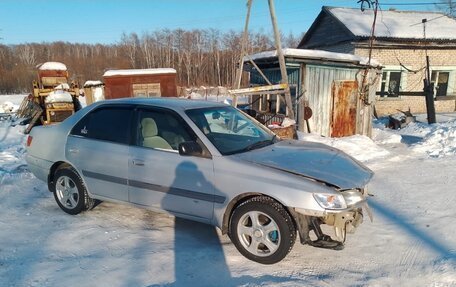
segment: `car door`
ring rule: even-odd
[[[88,114],[75,125],[68,138],[66,148],[66,158],[77,168],[79,173],[84,179],[90,193],[96,197],[118,200],[128,202],[128,181],[127,183],[130,134],[130,130],[132,115],[132,107],[126,106],[109,106],[100,107]]]
[[[199,157],[181,156],[178,152],[178,144],[185,141],[197,141],[197,137],[181,117],[176,113],[166,109],[141,108],[137,110],[134,127],[135,136],[130,150],[129,173],[129,200],[133,203],[165,210],[174,214],[192,218],[202,221],[208,221],[212,218],[214,201],[221,200],[214,196],[214,172],[213,163],[207,150],[205,156]]]

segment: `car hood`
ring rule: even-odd
[[[373,176],[373,172],[361,163],[345,153],[339,150],[320,143],[309,142],[290,140],[284,140],[263,148],[235,155],[242,160],[310,178],[335,186],[341,189],[363,188]]]

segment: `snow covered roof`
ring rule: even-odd
[[[62,63],[58,62],[46,62],[40,65],[39,66],[39,70],[57,70],[66,71],[67,69],[66,65]]]
[[[456,20],[449,17],[441,13],[436,12],[414,11],[382,11],[378,10],[377,19],[375,30],[375,37],[412,39],[423,39],[423,28],[422,19],[427,19],[426,28],[426,39],[433,40],[456,40]],[[374,16],[374,11],[370,9],[363,12],[359,9],[331,7],[322,8],[331,14],[347,27],[355,36],[362,37],[369,37],[371,33],[371,29]]]
[[[104,85],[103,82],[96,80],[98,81],[91,80],[89,80],[85,82],[83,86],[84,87],[91,87]]]
[[[326,60],[338,62],[347,62],[354,63],[362,65],[367,65],[368,61],[368,58],[357,56],[351,54],[339,53],[324,51],[320,50],[298,49],[287,48],[282,50],[285,57],[291,57],[307,59],[320,60]],[[262,52],[244,57],[244,62],[248,61],[249,58],[253,60],[263,59],[277,57],[277,50]],[[381,63],[380,63],[374,59],[371,59],[371,66],[376,67],[381,67]]]
[[[154,69],[134,69],[114,70],[109,70],[104,73],[103,77],[116,76],[137,75],[144,75],[165,74],[176,74],[176,70],[171,68],[156,68]]]

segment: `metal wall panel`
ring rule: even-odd
[[[270,68],[266,69],[262,69],[263,74],[265,75],[272,84],[279,84],[281,80],[281,76],[280,69],[278,68]],[[288,67],[287,65],[287,73],[290,86],[291,85],[299,85],[299,67]],[[250,76],[250,84],[261,85],[267,85],[266,81],[262,78],[262,77],[256,70],[252,70]]]
[[[358,84],[357,80],[352,80],[338,81],[340,80],[332,82],[332,91],[333,103],[332,114],[331,133],[331,137],[339,137],[350,136],[356,134],[357,128],[359,95]]]
[[[332,110],[332,92],[331,88],[334,80],[355,80],[358,69],[352,69],[328,66],[306,65],[305,70],[303,91],[305,90],[304,96],[313,112],[313,115],[309,121],[311,131],[326,136],[330,137],[330,130]]]

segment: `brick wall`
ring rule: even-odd
[[[426,54],[424,50],[404,49],[374,49],[372,55],[373,58],[377,60],[385,66],[400,66],[400,63],[412,70],[420,70],[416,72],[407,72],[406,77],[406,85],[404,91],[423,91],[423,80],[425,76]],[[403,96],[399,98],[379,98],[376,104],[377,114],[383,115],[397,112],[397,109],[406,110],[410,107],[412,113],[425,113],[426,109],[424,97],[407,97]],[[429,55],[431,67],[440,67],[451,66],[456,67],[456,49],[429,49],[427,54]],[[450,97],[443,100],[439,100],[435,101],[436,112],[452,112],[456,110],[456,102],[454,98]],[[360,56],[368,57],[368,49],[364,48],[355,48],[354,54]],[[452,73],[453,78],[448,81],[456,83],[456,73]],[[449,95],[453,96],[455,92]]]
[[[378,115],[380,116],[398,113],[398,110],[406,111],[410,108],[412,114],[426,113],[426,106],[424,97],[410,96],[403,96],[399,98],[386,98],[377,100],[375,106]],[[454,99],[438,100],[434,101],[436,111],[437,113],[442,112],[452,112],[456,110],[456,103]]]

